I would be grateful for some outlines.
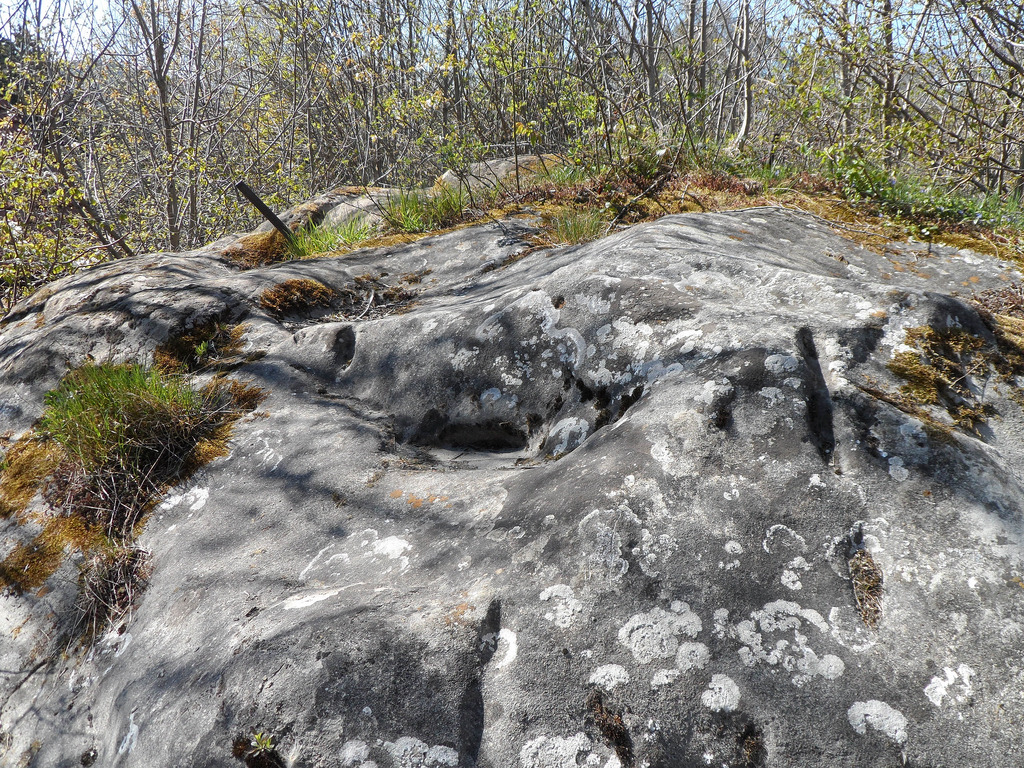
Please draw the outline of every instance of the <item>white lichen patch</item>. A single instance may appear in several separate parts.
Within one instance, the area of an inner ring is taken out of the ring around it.
[[[590,429],[590,425],[585,419],[576,417],[568,417],[557,422],[551,429],[548,440],[555,442],[549,453],[555,458],[577,448],[588,436]]]
[[[684,673],[693,670],[697,670],[704,669],[711,657],[710,651],[707,646],[701,643],[691,642],[685,642],[680,644],[677,652],[675,661],[678,671]]]
[[[884,702],[876,700],[870,700],[865,702],[855,702],[848,710],[847,714],[849,722],[856,732],[863,735],[867,733],[868,727],[878,731],[895,742],[901,744],[906,743],[908,721],[902,713]]]
[[[910,475],[909,471],[904,465],[904,461],[901,457],[893,456],[888,459],[888,470],[890,477],[899,482],[906,481]]]
[[[584,755],[588,756],[592,747],[592,742],[584,733],[577,733],[569,737],[543,736],[528,741],[520,750],[519,757],[521,768],[563,768],[580,765]]]
[[[551,609],[543,614],[546,620],[561,628],[568,628],[583,613],[583,603],[576,598],[572,587],[562,584],[558,584],[547,588],[540,593],[539,599],[543,602],[551,602]]]
[[[127,753],[131,753],[137,745],[140,727],[134,721],[134,711],[129,714],[129,722],[127,732],[120,743],[118,750],[118,756],[123,755]]]
[[[674,657],[679,649],[679,635],[695,638],[702,628],[701,619],[683,602],[677,601],[672,603],[671,611],[655,608],[646,613],[637,614],[630,618],[618,633],[618,641],[630,650],[639,663],[646,664],[658,659]]]
[[[790,549],[806,553],[807,547],[806,540],[789,527],[781,524],[774,524],[766,532],[761,546],[767,554],[773,554],[777,551]]]
[[[654,329],[649,325],[643,322],[635,324],[626,318],[620,318],[613,321],[612,326],[615,332],[612,344],[614,350],[624,349],[636,360],[642,360],[646,359]]]
[[[960,664],[956,670],[949,667],[943,667],[943,676],[934,676],[924,690],[924,693],[934,706],[939,707],[948,696],[952,703],[961,704],[969,700],[973,691],[971,680],[976,674],[974,670],[965,664]]]
[[[651,688],[657,688],[672,684],[680,675],[680,670],[676,669],[660,669],[654,673],[651,679]]]
[[[786,397],[782,390],[776,387],[762,387],[759,391],[760,396],[764,398],[766,402],[766,407],[772,408],[785,401]]]
[[[740,700],[740,692],[736,683],[726,675],[718,674],[712,676],[711,682],[701,696],[701,702],[703,706],[714,711],[731,712],[738,708]]]
[[[454,749],[443,745],[429,746],[424,742],[413,737],[401,737],[393,742],[384,742],[384,748],[391,756],[396,768],[440,768],[444,766],[458,766],[459,760],[458,752]]]
[[[611,690],[620,684],[627,684],[630,680],[630,676],[626,669],[620,665],[614,664],[608,664],[597,667],[592,673],[589,679],[590,683],[595,684],[607,690]]]
[[[802,589],[802,583],[797,573],[788,569],[784,570],[780,578],[782,585],[793,591]]]
[[[374,553],[388,558],[393,560],[398,559],[402,559],[407,567],[408,562],[408,558],[404,558],[403,554],[407,551],[412,549],[412,545],[408,541],[395,536],[390,536],[372,543],[372,548]]]
[[[780,376],[797,371],[800,367],[800,360],[794,356],[782,354],[773,354],[766,357],[764,364],[765,369],[770,372]]]
[[[706,405],[712,405],[717,398],[728,397],[733,393],[734,387],[727,377],[719,380],[711,380],[705,381],[700,392],[694,395],[694,399],[699,403]]]
[[[503,669],[509,666],[516,660],[518,652],[518,641],[517,634],[509,628],[501,628],[497,636],[497,651],[502,655],[494,662],[497,669]]]
[[[581,573],[588,580],[596,579],[617,582],[626,574],[630,566],[629,561],[623,556],[625,548],[624,537],[631,537],[641,533],[641,521],[628,505],[623,503],[612,509],[595,509],[581,520],[577,527],[579,541],[584,545],[586,553],[581,563]]]
[[[845,663],[838,657],[831,654],[820,655],[808,643],[807,630],[812,626],[822,635],[829,635],[829,626],[817,611],[803,608],[795,602],[778,600],[767,604],[760,610],[752,612],[749,619],[743,620],[725,631],[742,644],[738,651],[741,661],[750,668],[760,663],[782,669],[791,674],[791,683],[801,687],[817,677],[833,681],[845,672]]]
[[[360,768],[365,764],[364,761],[368,760],[370,753],[370,747],[367,742],[359,740],[349,740],[343,744],[339,755],[343,768]]]
[[[168,512],[180,506],[187,506],[189,513],[195,513],[204,508],[210,498],[210,490],[206,487],[195,486],[178,491],[172,491],[157,507],[156,511],[160,514]]]
[[[794,591],[802,589],[802,583],[799,576],[799,571],[808,571],[810,566],[802,556],[798,556],[788,563],[780,578],[781,583],[789,589]]]

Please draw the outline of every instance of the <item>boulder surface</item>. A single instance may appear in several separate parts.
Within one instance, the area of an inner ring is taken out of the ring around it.
[[[1013,265],[979,253],[913,244],[866,249],[815,217],[777,207],[669,217],[580,246],[535,249],[529,216],[486,223],[410,243],[238,272],[224,255],[228,240],[187,254],[156,254],[108,264],[52,284],[19,306],[0,330],[0,432],[29,430],[64,371],[85,361],[149,361],[160,344],[212,320],[244,324],[243,346],[232,375],[268,391],[260,411],[236,425],[229,451],[168,494],[147,520],[139,543],[152,552],[152,575],[131,616],[85,651],[68,650],[60,629],[74,608],[77,561],[73,553],[40,591],[0,597],[0,758],[3,766],[210,766],[595,768],[980,766],[1010,768],[1024,764],[1024,488],[1024,410],[995,325],[970,302],[972,293],[1022,280]],[[289,280],[315,280],[334,292],[331,304],[267,309],[264,292]],[[246,756],[232,745],[259,733],[274,748]],[[0,556],[28,534],[8,518]],[[934,341],[966,334],[978,344],[951,350]],[[898,365],[916,354],[923,375],[912,382]]]

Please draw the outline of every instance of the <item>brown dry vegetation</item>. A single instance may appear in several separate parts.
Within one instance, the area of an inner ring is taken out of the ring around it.
[[[289,279],[263,291],[259,299],[260,306],[276,319],[280,320],[287,315],[300,314],[330,306],[336,295],[332,289],[313,279]]]

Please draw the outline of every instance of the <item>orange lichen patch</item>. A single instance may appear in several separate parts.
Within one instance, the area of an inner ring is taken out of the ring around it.
[[[20,544],[0,563],[0,588],[9,588],[20,594],[40,588],[61,564],[66,549],[82,551],[90,551],[102,546],[106,539],[102,532],[87,525],[83,519],[77,516],[46,517],[42,531],[29,542]]]
[[[393,499],[397,499],[406,496],[406,503],[415,509],[419,509],[425,504],[430,504],[448,501],[450,497],[446,495],[441,495],[431,494],[425,497],[419,496],[412,493],[407,493],[400,490],[394,490],[388,495]]]
[[[444,618],[445,625],[449,627],[458,626],[469,626],[473,624],[472,619],[467,615],[475,610],[475,607],[467,602],[462,602],[450,611]]]
[[[310,310],[329,306],[336,293],[332,289],[313,279],[289,279],[265,290],[260,297],[260,306],[279,321],[286,315],[303,313]]]
[[[20,440],[9,449],[2,463],[3,469],[0,473],[0,518],[9,517],[24,510],[45,479],[55,468],[59,460],[59,451],[54,444],[34,437],[28,437]]]

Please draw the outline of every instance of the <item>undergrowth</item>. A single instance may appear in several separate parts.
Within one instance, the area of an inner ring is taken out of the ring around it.
[[[69,372],[55,389],[46,395],[44,411],[35,429],[8,450],[0,478],[1,509],[21,524],[34,523],[42,529],[33,539],[16,547],[0,564],[0,588],[19,593],[40,589],[71,551],[85,554],[79,578],[79,616],[75,633],[90,641],[101,629],[125,615],[148,577],[148,554],[133,545],[145,517],[167,489],[182,482],[207,462],[225,454],[232,426],[242,415],[255,409],[264,396],[260,389],[218,376],[201,386],[188,377],[134,364],[89,364]],[[26,511],[38,492],[49,505],[45,512]]]

